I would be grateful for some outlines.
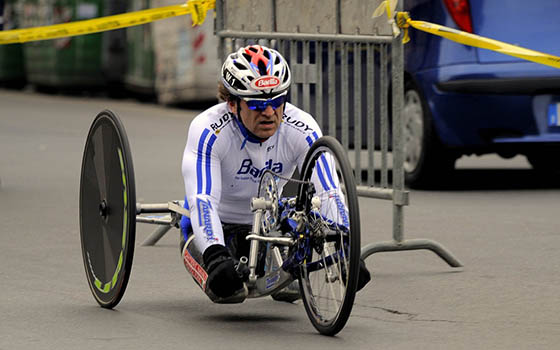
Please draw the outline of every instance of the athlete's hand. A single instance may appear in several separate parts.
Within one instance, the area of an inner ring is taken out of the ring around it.
[[[223,245],[215,244],[206,249],[203,255],[203,259],[208,275],[207,284],[211,291],[218,297],[225,298],[233,295],[243,287],[243,281],[236,269],[235,263],[228,250]]]

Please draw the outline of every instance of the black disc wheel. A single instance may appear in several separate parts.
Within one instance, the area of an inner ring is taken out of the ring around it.
[[[117,116],[106,109],[95,117],[87,138],[82,163],[80,187],[80,231],[83,260],[89,286],[97,302],[104,308],[113,308],[118,304],[124,294],[131,271],[135,239],[136,211],[135,185],[132,160],[128,140],[123,125]]]
[[[308,235],[304,243],[306,247],[305,260],[300,269],[299,277],[302,299],[309,318],[316,329],[321,333],[327,335],[335,335],[344,327],[350,315],[353,305],[358,281],[360,250],[360,223],[358,202],[354,177],[344,149],[336,139],[328,135],[317,140],[308,151],[302,169],[302,183],[298,189],[297,206],[306,213]]]

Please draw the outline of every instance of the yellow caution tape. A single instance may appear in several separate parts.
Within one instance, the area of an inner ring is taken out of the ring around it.
[[[409,17],[405,22],[414,28],[440,36],[459,43],[471,46],[485,49],[524,59],[530,61],[558,68],[560,68],[560,57],[528,49],[499,41],[443,26],[422,21],[411,20]]]
[[[402,42],[404,44],[408,43],[410,40],[409,33],[408,28],[409,30],[410,25],[407,21],[407,19],[411,19],[408,17],[408,13],[404,12],[398,12],[397,15],[397,19],[396,23],[399,28],[403,28],[404,30]]]
[[[143,24],[167,18],[190,14],[192,19],[193,25],[199,25],[203,23],[205,19],[207,11],[215,8],[215,0],[190,0],[183,4],[163,7],[116,15],[74,22],[57,24],[53,25],[5,31],[0,31],[0,44],[8,44],[60,38],[94,33],[134,26]]]
[[[411,26],[419,30],[443,37],[462,44],[485,49],[520,58],[530,61],[554,67],[560,69],[560,57],[521,47],[458,30],[424,21],[412,20],[407,12],[401,12],[393,13],[394,8],[396,8],[396,4],[392,4],[394,0],[387,0],[382,2],[373,14],[373,17],[377,17],[386,12],[389,18],[389,23],[398,27],[404,29],[403,43],[409,42],[408,29]]]

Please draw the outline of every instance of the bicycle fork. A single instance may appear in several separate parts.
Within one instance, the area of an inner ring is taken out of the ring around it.
[[[251,239],[249,255],[249,284],[254,285],[257,279],[256,270],[257,261],[258,257],[258,253],[259,241],[256,239]],[[248,236],[247,239],[250,239],[249,236],[257,236],[260,237],[260,224],[262,217],[264,209],[257,209],[254,215],[254,217],[251,235]],[[254,200],[252,200],[251,204],[252,208]]]
[[[256,270],[258,261],[259,242],[271,243],[275,245],[291,246],[296,243],[291,237],[266,237],[261,235],[261,230],[262,218],[265,211],[272,209],[273,201],[268,201],[263,198],[252,198],[251,203],[251,209],[254,213],[252,231],[246,238],[247,240],[251,240],[248,263],[249,273],[249,277],[248,284],[255,285],[257,278]],[[279,251],[277,247],[273,247],[273,257],[278,266],[282,266],[282,259]]]

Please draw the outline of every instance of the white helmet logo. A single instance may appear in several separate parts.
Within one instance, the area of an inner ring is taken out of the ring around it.
[[[252,82],[251,83],[252,88],[259,90],[271,89],[276,87],[280,85],[280,79],[274,76],[264,76],[257,79]]]

